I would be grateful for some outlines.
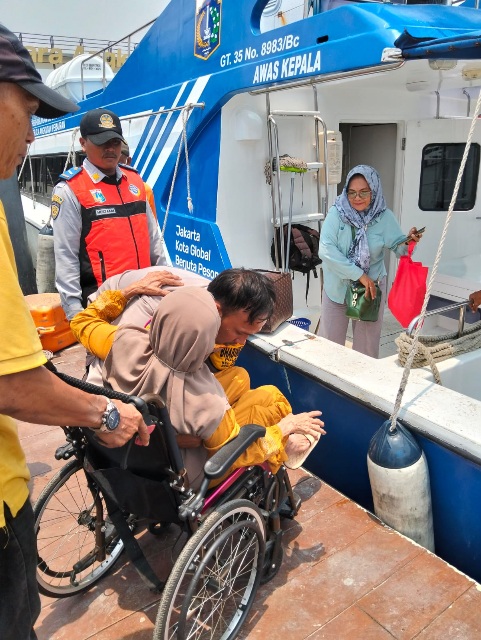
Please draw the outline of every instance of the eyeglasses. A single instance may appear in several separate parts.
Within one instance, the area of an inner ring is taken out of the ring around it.
[[[352,190],[348,190],[347,193],[348,198],[351,200],[355,199],[357,197],[364,200],[370,197],[371,193],[371,190],[367,189],[362,190],[358,191]]]

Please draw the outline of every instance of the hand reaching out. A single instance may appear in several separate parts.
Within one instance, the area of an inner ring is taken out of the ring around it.
[[[324,422],[320,420],[318,416],[322,415],[322,412],[315,410],[316,411],[305,412],[298,414],[289,414],[278,423],[284,437],[295,433],[297,434],[310,435],[317,439],[322,435],[325,435]]]
[[[167,295],[170,291],[162,288],[165,286],[183,286],[183,282],[181,278],[166,270],[149,272],[140,280],[123,289],[122,292],[125,298],[130,299],[137,295],[144,295],[163,296]]]
[[[471,311],[475,312],[481,304],[481,290],[474,292],[470,294],[469,299],[469,306],[471,310]]]

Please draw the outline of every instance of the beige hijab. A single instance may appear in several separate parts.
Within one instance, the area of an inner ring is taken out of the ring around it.
[[[121,290],[132,284],[137,282],[150,273],[167,271],[180,277],[185,287],[199,287],[208,288],[209,280],[195,273],[173,267],[165,266],[153,266],[137,270],[130,270],[118,275],[112,276],[105,281],[96,292],[89,297],[89,302],[93,302],[104,290]],[[132,298],[120,316],[111,323],[116,325],[131,324],[143,327],[151,318],[159,303],[165,299],[161,296],[142,295]],[[164,285],[163,290],[175,291],[178,287]]]
[[[168,271],[182,278],[184,286],[193,286],[207,288],[210,281],[202,276],[178,268],[166,266],[153,266],[138,270],[130,270],[118,275],[112,276],[103,283],[98,290],[89,296],[88,301],[92,302],[103,292],[107,290],[120,290],[140,280],[149,273],[161,271]],[[164,296],[139,295],[131,299],[121,314],[110,323],[114,325],[123,325],[130,324],[143,328],[150,321],[157,306],[164,300]],[[95,356],[89,366],[87,381],[98,386],[102,386],[102,373],[103,361]],[[170,286],[163,286],[166,290],[174,291],[178,287]]]
[[[158,393],[167,406],[173,426],[178,433],[196,435],[204,439],[210,437],[219,424],[229,406],[224,391],[204,362],[212,351],[220,324],[220,317],[212,296],[207,290],[196,287],[182,287],[171,292],[154,311],[150,330],[131,325],[123,325],[117,330],[112,347],[103,365],[103,379],[116,390],[139,396],[149,393]],[[191,484],[195,486],[207,457],[205,449],[201,447],[182,451]]]

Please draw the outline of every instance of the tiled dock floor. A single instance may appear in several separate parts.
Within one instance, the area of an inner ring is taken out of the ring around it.
[[[476,640],[481,638],[481,586],[460,573],[435,556],[379,523],[374,517],[309,473],[299,469],[290,476],[304,502],[296,521],[285,520],[284,561],[278,576],[260,589],[248,622],[240,638],[272,640],[282,637],[288,640],[385,640],[395,638],[401,640]],[[64,599],[42,598],[42,611],[36,627],[39,640],[151,640],[159,597],[149,591],[131,565],[122,557],[112,572],[88,592]],[[55,460],[54,451],[63,441],[63,433],[59,428],[19,423],[21,439],[32,474],[32,494],[35,498],[62,463]],[[157,572],[162,578],[169,570],[176,531],[157,539],[146,531],[139,531],[139,540]],[[59,369],[77,376],[81,376],[84,360],[83,348],[74,346],[57,355],[55,361]]]

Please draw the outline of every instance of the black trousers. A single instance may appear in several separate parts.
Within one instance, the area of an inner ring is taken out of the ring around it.
[[[5,503],[6,528],[0,530],[0,640],[37,640],[33,627],[40,612],[40,599],[37,586],[36,575],[37,558],[33,511],[28,499],[14,519]]]

